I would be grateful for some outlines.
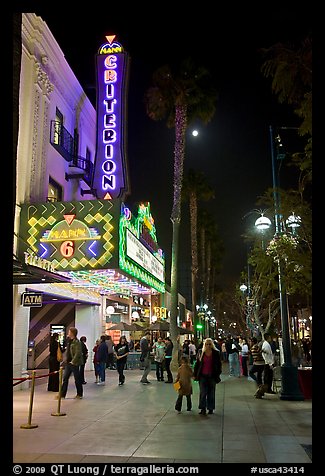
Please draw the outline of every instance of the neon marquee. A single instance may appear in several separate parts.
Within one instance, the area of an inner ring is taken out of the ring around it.
[[[56,272],[69,271],[105,269],[118,266],[118,225],[120,206],[119,200],[111,201],[107,200],[88,200],[77,202],[53,202],[26,204],[22,205],[20,229],[20,241],[17,255],[25,258],[25,262],[43,267],[47,266],[53,268]]]
[[[139,204],[137,217],[133,216],[129,209],[122,204],[120,220],[119,245],[119,264],[120,268],[161,293],[165,293],[165,260],[163,251],[158,245],[154,220],[150,211],[150,202]]]
[[[97,198],[120,198],[128,188],[127,177],[127,168],[125,148],[125,127],[126,119],[125,115],[126,105],[128,56],[121,45],[115,41],[115,35],[107,37],[108,43],[100,47],[96,56],[97,74],[97,134],[96,153],[92,188],[96,190]]]

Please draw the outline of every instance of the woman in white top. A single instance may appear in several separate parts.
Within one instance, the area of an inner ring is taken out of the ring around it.
[[[240,355],[241,353],[241,361],[242,375],[246,377],[248,377],[248,362],[249,352],[248,354],[249,349],[245,337],[244,339],[242,339]]]

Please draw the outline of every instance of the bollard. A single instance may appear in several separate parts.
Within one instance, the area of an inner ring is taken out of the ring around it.
[[[34,397],[35,383],[35,375],[36,371],[34,369],[32,372],[32,382],[30,396],[29,413],[28,418],[28,422],[29,423],[20,425],[20,428],[26,429],[30,429],[38,427],[38,425],[37,424],[33,424],[31,423],[32,413],[33,401]]]
[[[65,416],[66,414],[67,413],[60,412],[61,404],[61,392],[63,376],[63,369],[64,368],[60,367],[59,372],[59,386],[58,403],[57,412],[54,412],[50,414],[53,416]]]

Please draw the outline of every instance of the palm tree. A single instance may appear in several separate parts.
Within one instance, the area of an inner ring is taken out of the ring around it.
[[[190,58],[182,62],[177,72],[172,71],[171,67],[167,65],[161,67],[152,75],[153,84],[147,91],[145,95],[146,110],[149,117],[154,120],[161,120],[166,119],[167,127],[175,127],[174,166],[174,185],[173,204],[171,218],[173,228],[172,245],[171,282],[171,308],[170,329],[171,339],[174,345],[174,351],[171,365],[174,370],[177,366],[177,309],[178,303],[177,272],[179,232],[181,217],[181,197],[183,174],[183,166],[185,155],[185,136],[188,123],[195,118],[199,118],[205,123],[209,122],[215,113],[216,91],[211,85],[209,72],[203,67],[196,67]]]
[[[221,268],[221,258],[224,251],[223,244],[218,231],[215,218],[211,213],[206,210],[201,210],[198,217],[198,228],[200,229],[199,242],[200,274],[200,300],[201,304],[205,303],[209,305],[210,309],[214,309],[216,300],[215,297],[217,292],[216,285],[216,277]]]
[[[197,288],[198,266],[198,257],[197,234],[198,230],[197,225],[197,218],[198,202],[203,200],[207,201],[214,198],[214,191],[207,181],[203,173],[190,169],[184,177],[183,186],[183,200],[189,200],[190,214],[191,253],[191,275],[192,297],[192,311],[194,319],[194,327],[196,330],[197,318],[196,306],[197,302],[196,297]]]

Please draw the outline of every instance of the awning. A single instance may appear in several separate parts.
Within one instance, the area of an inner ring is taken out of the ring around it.
[[[21,284],[25,285],[32,284],[55,283],[55,282],[62,283],[72,282],[70,278],[57,273],[52,272],[39,267],[23,263],[21,261],[14,259],[13,262],[13,284],[16,285]]]

